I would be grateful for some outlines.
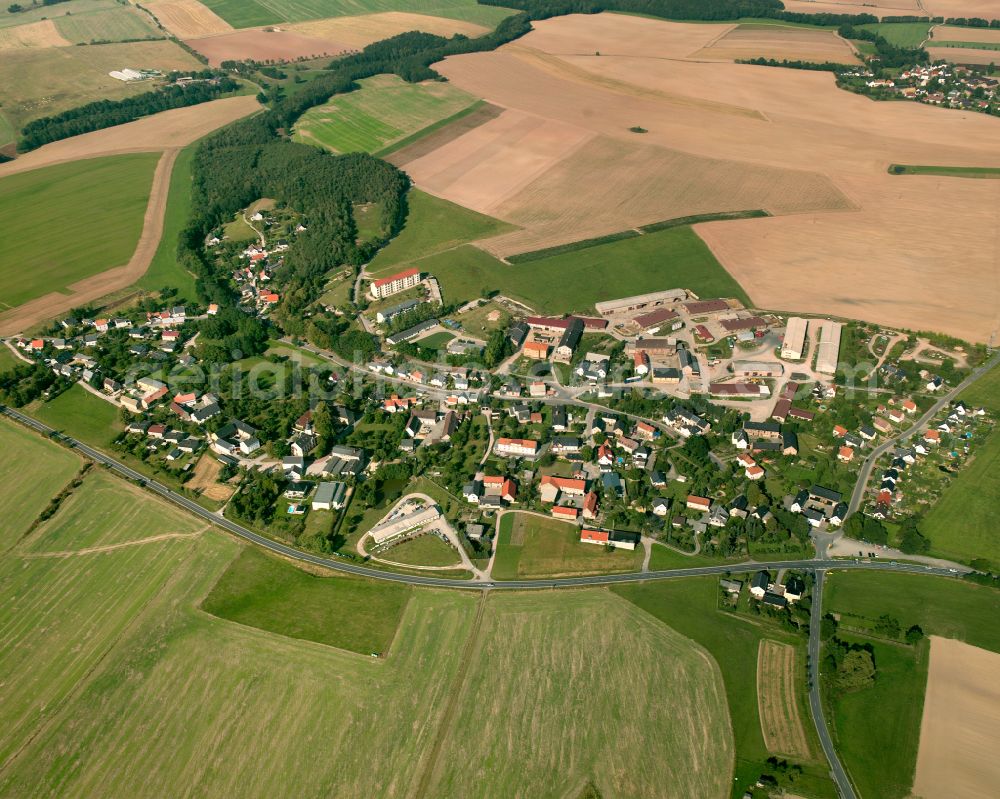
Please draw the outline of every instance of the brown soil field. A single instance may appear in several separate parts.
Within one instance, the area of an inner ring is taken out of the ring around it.
[[[212,66],[219,66],[224,60],[293,61],[301,58],[330,57],[350,49],[346,44],[308,36],[284,30],[251,29],[205,37],[184,40],[186,44],[206,56]]]
[[[406,170],[421,188],[462,205],[487,214],[492,213],[501,203],[547,171],[574,149],[582,145],[595,135],[588,130],[523,112],[508,110],[494,120],[476,128],[455,140],[445,147],[409,163]]]
[[[761,729],[768,751],[808,760],[810,753],[798,705],[795,683],[796,665],[796,653],[793,646],[763,638],[759,644],[757,671],[757,691]]]
[[[449,58],[435,67],[458,87],[519,114],[544,120],[530,123],[536,131],[569,130],[571,139],[548,159],[551,168],[595,134],[737,164],[793,170],[824,175],[854,210],[814,211],[761,219],[712,222],[696,228],[730,272],[762,307],[845,316],[913,329],[932,329],[983,342],[1000,326],[1000,183],[928,176],[901,178],[887,174],[889,163],[1000,167],[1000,120],[912,103],[880,103],[836,88],[832,74],[664,58],[633,31],[646,25],[670,38],[699,27],[615,14],[557,18],[535,23],[536,31],[498,51]],[[526,189],[546,171],[535,160],[528,166],[540,172],[508,174],[521,168],[516,158],[494,186],[472,186],[497,171],[474,162],[473,154],[484,145],[484,130],[507,118],[506,114],[409,165],[419,186],[432,179],[431,191],[454,200],[441,169],[431,169],[433,158],[443,167],[464,161],[473,169],[463,186],[452,180],[460,201],[495,205],[512,196],[521,176]],[[545,41],[556,41],[567,52],[566,36],[552,34],[564,25],[573,26],[573,53],[604,52],[605,41],[635,41],[631,56],[558,56],[543,52]],[[648,131],[640,137],[627,130],[636,124]],[[585,186],[568,186],[573,201]],[[601,193],[593,194],[594,209],[603,204]],[[930,208],[934,208],[934,225],[925,224]],[[661,190],[668,194],[676,188],[667,180]]]
[[[282,25],[282,28],[308,36],[344,44],[351,49],[360,49],[371,43],[413,30],[445,36],[462,34],[473,38],[487,32],[487,28],[472,23],[422,14],[402,12],[387,12],[375,14],[332,18]]]
[[[1000,29],[978,28],[971,28],[954,26],[940,25],[931,29],[930,45],[934,40],[945,41],[955,41],[989,43],[1000,43]]]
[[[922,0],[922,4],[928,15],[948,18],[952,17],[956,18],[960,17],[971,18],[977,17],[987,19],[1000,19],[1000,5],[994,0]]]
[[[691,54],[692,59],[727,60],[745,60],[759,57],[766,58],[854,64],[860,63],[852,47],[834,31],[752,24],[737,26],[705,47]]]
[[[255,98],[249,95],[222,99],[195,106],[170,110],[129,123],[57,141],[25,154],[12,161],[0,165],[0,177],[35,168],[78,159],[130,152],[144,152],[184,146],[220,127],[254,112],[260,108]]]
[[[1000,687],[996,679],[1000,671],[1000,654],[949,639],[931,636],[931,652],[927,688],[925,696],[913,795],[925,799],[947,797],[951,799],[968,799],[995,796],[1000,777]]]
[[[194,469],[192,479],[186,483],[186,487],[195,492],[200,492],[202,496],[212,500],[224,502],[231,497],[235,489],[230,486],[218,483],[217,479],[221,469],[221,464],[211,453],[206,453],[200,459]]]
[[[0,51],[27,48],[52,47],[67,46],[72,44],[60,34],[52,20],[43,20],[36,22],[12,27],[0,28]]]
[[[149,0],[142,5],[159,21],[159,23],[180,40],[228,32],[233,30],[232,26],[197,0]]]
[[[931,60],[945,60],[958,64],[987,65],[1000,63],[1000,51],[988,49],[936,47],[926,47]]]
[[[504,111],[500,107],[486,103],[471,113],[451,123],[388,155],[384,159],[397,166],[400,167],[434,151],[470,131],[496,118]]]
[[[880,18],[887,16],[901,16],[906,15],[925,16],[929,13],[922,10],[918,0],[861,0],[842,2],[838,0],[822,0],[815,2],[808,0],[783,0],[784,8],[790,12],[805,13],[864,14],[870,14]]]
[[[849,200],[822,174],[691,155],[680,151],[599,135],[589,140],[520,191],[494,207],[480,210],[525,228],[483,243],[488,250],[503,255],[543,248],[663,220],[704,213],[763,209],[773,214],[783,214],[851,208]]]

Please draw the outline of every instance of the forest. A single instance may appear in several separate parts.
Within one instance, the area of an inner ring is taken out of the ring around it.
[[[120,100],[100,100],[51,116],[36,119],[24,126],[17,148],[23,152],[35,149],[45,144],[89,132],[130,122],[140,118],[166,110],[195,105],[217,99],[240,88],[238,83],[226,76],[210,82],[198,82],[185,85],[175,84]]]

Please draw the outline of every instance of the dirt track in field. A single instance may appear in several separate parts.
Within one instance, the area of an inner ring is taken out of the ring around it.
[[[1000,781],[1000,698],[997,676],[1000,672],[1000,654],[972,646],[959,641],[932,636],[930,662],[923,712],[913,795],[922,798],[976,799],[996,795],[996,787]]]
[[[164,152],[158,163],[154,174],[140,239],[128,263],[70,285],[68,293],[51,293],[28,302],[0,315],[0,335],[9,336],[23,331],[42,321],[131,285],[145,274],[160,242],[169,190],[170,178],[179,148],[171,148]]]
[[[788,755],[802,759],[809,759],[810,753],[799,710],[795,685],[795,650],[792,646],[764,638],[759,644],[757,670],[757,689],[761,728],[765,744],[771,753]]]
[[[847,201],[822,209],[804,202],[796,213],[760,219],[711,222],[695,228],[759,307],[843,316],[917,330],[936,330],[981,343],[1000,331],[1000,183],[887,174],[891,163],[1000,167],[1000,119],[906,102],[878,102],[837,89],[830,74],[725,63],[702,63],[687,57],[719,35],[718,26],[685,24],[618,15],[573,15],[537,22],[533,32],[498,51],[453,57],[434,66],[458,87],[510,111],[493,121],[408,165],[420,186],[426,180],[432,193],[486,202],[493,192],[494,212],[503,219],[520,199],[527,205],[560,168],[570,174],[563,190],[569,204],[590,196],[592,211],[577,215],[578,238],[615,231],[594,231],[592,223],[606,210],[605,187],[587,185],[585,165],[569,168],[582,149],[567,145],[540,174],[531,175],[519,193],[505,194],[518,177],[471,158],[473,136],[484,140],[509,112],[544,120],[537,133],[519,139],[519,150],[531,151],[533,136],[558,127],[701,158],[724,160],[751,176],[756,169],[792,170],[810,181],[824,180]],[[658,180],[660,197],[678,197],[676,216],[684,216],[682,197],[699,198],[699,192],[678,176]],[[447,169],[465,160],[476,185],[448,179]],[[738,172],[727,181],[728,191],[743,191],[750,185]],[[814,193],[801,183],[801,196],[815,204]],[[502,137],[489,146],[500,152],[506,144]],[[646,132],[638,136],[629,130],[637,125]]]

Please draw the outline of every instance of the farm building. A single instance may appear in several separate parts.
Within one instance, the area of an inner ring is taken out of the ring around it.
[[[799,317],[790,317],[787,322],[781,352],[781,357],[790,360],[801,360],[805,353],[805,345],[808,323],[806,319]]]
[[[842,323],[824,320],[812,320],[809,327],[815,332],[817,327],[819,328],[817,340],[816,372],[832,375],[836,373],[839,355],[842,327]]]
[[[693,316],[703,314],[730,310],[729,303],[725,300],[719,299],[701,301],[684,303],[684,307],[688,314]]]
[[[603,318],[618,313],[641,311],[684,300],[689,296],[687,291],[683,289],[673,289],[595,303],[595,308]]]
[[[732,370],[735,375],[743,377],[778,377],[783,375],[784,369],[780,363],[764,361],[737,360],[732,362]]]

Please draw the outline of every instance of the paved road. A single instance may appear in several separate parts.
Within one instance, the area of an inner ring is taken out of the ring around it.
[[[856,796],[850,781],[838,757],[825,720],[821,696],[820,682],[821,640],[820,633],[822,614],[823,585],[825,576],[825,569],[815,569],[815,583],[812,596],[808,650],[809,664],[809,699],[813,718],[821,745],[831,767],[831,775],[837,784],[841,799],[855,799]]]
[[[210,511],[164,485],[124,465],[113,458],[12,409],[0,406],[2,413],[43,434],[62,442],[127,478],[138,482],[170,502],[235,535],[288,558],[359,576],[414,585],[466,590],[499,589],[530,590],[615,584],[696,576],[721,575],[735,571],[749,571],[759,567],[771,569],[839,569],[906,572],[923,574],[954,575],[951,570],[902,563],[828,560],[794,560],[757,564],[750,562],[735,564],[610,575],[525,581],[477,582],[392,573],[358,565],[346,560],[326,558],[296,549],[270,539]]]
[[[927,423],[962,391],[985,374],[989,370],[1000,363],[1000,351],[972,372],[960,383],[942,397],[910,427],[885,441],[871,452],[862,466],[849,503],[848,516],[859,510],[864,497],[866,488],[878,459],[886,452],[900,442],[904,442],[923,429]]]

